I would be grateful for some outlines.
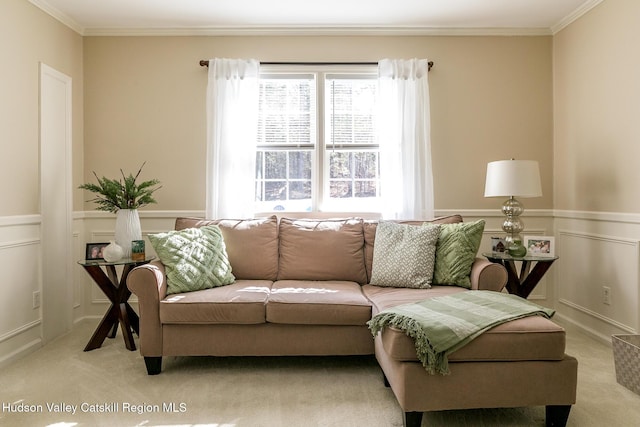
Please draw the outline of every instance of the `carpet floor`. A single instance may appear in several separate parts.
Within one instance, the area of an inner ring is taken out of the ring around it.
[[[74,327],[73,331],[0,370],[0,426],[41,426],[72,427],[76,426],[257,427],[306,426],[385,427],[402,426],[402,413],[391,390],[384,387],[381,372],[374,357],[233,357],[229,358],[191,357],[164,358],[162,374],[148,377],[140,352],[126,351],[120,331],[115,339],[107,339],[101,348],[88,352],[82,351],[98,322],[86,319]],[[568,329],[567,352],[579,360],[578,396],[569,418],[568,426],[640,426],[640,397],[616,382],[612,349],[577,331]],[[544,407],[430,412],[424,414],[422,426],[544,426]]]

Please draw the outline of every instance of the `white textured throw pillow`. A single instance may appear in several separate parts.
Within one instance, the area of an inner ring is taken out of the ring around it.
[[[377,227],[374,244],[374,252],[370,284],[378,286],[412,288],[430,288],[433,279],[436,245],[439,236],[440,224],[427,224],[420,226],[381,221]]]

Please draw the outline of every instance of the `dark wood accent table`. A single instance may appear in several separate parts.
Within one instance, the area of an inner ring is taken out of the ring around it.
[[[482,255],[492,262],[502,264],[506,269],[508,274],[507,289],[509,293],[517,295],[526,299],[547,271],[558,257],[556,256],[550,257],[534,256],[528,255],[524,257],[513,257],[507,254],[487,252]],[[516,262],[521,262],[520,271],[519,275],[516,266]]]
[[[156,257],[149,257],[140,261],[134,261],[126,258],[116,262],[107,262],[103,260],[88,260],[78,261],[84,268],[111,302],[111,305],[83,351],[89,351],[100,347],[106,337],[115,338],[118,324],[120,324],[126,347],[131,351],[136,350],[132,330],[139,335],[139,317],[128,302],[131,293],[126,285],[126,279],[130,271],[137,266],[148,263]],[[118,266],[122,266],[122,272],[119,280],[116,268]]]

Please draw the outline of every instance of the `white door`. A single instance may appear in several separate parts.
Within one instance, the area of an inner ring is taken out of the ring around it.
[[[40,161],[41,221],[42,326],[43,342],[45,343],[71,330],[72,322],[72,294],[73,290],[72,275],[72,232],[71,227],[72,205],[71,151],[72,143],[72,78],[42,63],[40,69]]]

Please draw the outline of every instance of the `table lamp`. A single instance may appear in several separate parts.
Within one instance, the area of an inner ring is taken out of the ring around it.
[[[526,256],[527,250],[522,241],[521,233],[525,227],[519,216],[524,212],[524,207],[516,198],[538,197],[542,196],[541,185],[538,162],[530,160],[516,160],[512,159],[490,162],[487,166],[485,189],[484,197],[509,197],[504,203],[501,210],[505,217],[502,227],[506,234],[506,245],[508,253],[516,258]]]

